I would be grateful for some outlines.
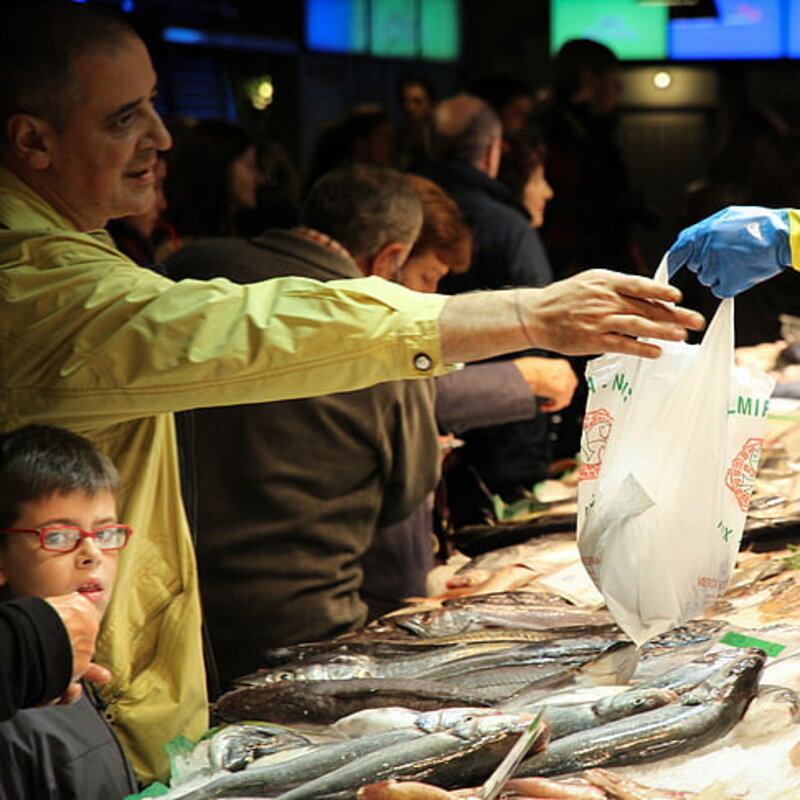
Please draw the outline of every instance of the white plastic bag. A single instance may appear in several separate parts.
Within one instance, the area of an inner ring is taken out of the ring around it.
[[[590,361],[586,371],[589,393],[583,427],[578,495],[578,543],[582,561],[619,625],[638,644],[694,617],[722,594],[733,571],[759,458],[773,379],[756,369],[734,366],[733,299],[722,301],[700,344],[658,342],[663,353],[656,361],[612,353]],[[666,283],[666,267],[663,261],[655,278]]]

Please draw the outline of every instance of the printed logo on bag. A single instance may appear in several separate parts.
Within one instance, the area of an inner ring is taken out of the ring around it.
[[[596,409],[585,414],[583,422],[583,433],[581,441],[581,462],[578,475],[578,481],[597,479],[601,469],[604,453],[613,425],[613,417],[607,409]]]
[[[735,457],[725,476],[725,485],[732,492],[739,507],[744,513],[748,510],[752,491],[757,471],[763,438],[748,438]]]
[[[760,418],[765,418],[769,410],[769,398],[757,398],[741,395],[737,395],[735,402],[728,408],[727,415],[750,416]]]

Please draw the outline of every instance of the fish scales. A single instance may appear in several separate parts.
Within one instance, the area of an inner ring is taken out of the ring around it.
[[[696,750],[724,735],[738,722],[755,693],[766,655],[755,647],[742,650],[736,659],[682,697],[680,701],[631,717],[607,723],[598,727],[565,736],[551,743],[545,751],[523,761],[516,772],[517,776],[557,775],[597,766],[618,766],[647,762]]]
[[[566,606],[541,605],[535,606],[505,608],[500,606],[484,609],[444,607],[395,618],[393,623],[422,637],[450,635],[483,629],[508,627],[548,631],[559,627],[613,630],[619,631],[610,614],[603,612],[594,612]]]
[[[424,782],[455,788],[473,785],[485,779],[502,759],[531,721],[530,715],[498,715],[479,719],[445,732],[432,733],[415,741],[391,746],[373,753],[278,796],[278,800],[304,800],[333,797],[355,797],[358,789],[367,784],[391,778],[399,778]]]
[[[595,702],[588,702],[559,706],[548,706],[546,702],[520,707],[510,703],[510,707],[503,705],[501,709],[507,711],[526,711],[532,714],[537,714],[541,711],[548,726],[551,741],[576,732],[599,726],[608,722],[642,713],[664,706],[677,699],[677,694],[670,690],[654,688],[650,689],[633,688]]]
[[[402,654],[395,653],[389,657],[372,654],[340,652],[319,660],[305,660],[293,665],[287,664],[271,669],[262,669],[236,680],[236,684],[254,686],[272,682],[298,680],[331,680],[353,678],[401,678],[416,677],[431,669],[475,655],[500,652],[516,645],[516,641],[478,641],[458,643],[451,646]]]
[[[371,752],[428,735],[427,731],[414,727],[381,732],[376,735],[316,746],[313,750],[281,763],[252,768],[239,772],[219,772],[202,786],[188,789],[177,787],[164,796],[166,800],[211,800],[215,798],[240,797],[248,793],[254,793],[258,796],[267,796],[289,790],[307,781],[330,772]]]
[[[322,744],[281,763],[253,767],[243,772],[218,774],[202,787],[191,789],[180,788],[171,790],[165,800],[209,800],[220,797],[239,797],[246,793],[264,796],[284,792],[336,769],[368,754],[399,743],[406,743],[432,733],[468,726],[471,721],[483,716],[501,717],[494,709],[468,708],[448,708],[417,714],[412,724],[404,727],[338,742]]]
[[[446,665],[422,672],[419,677],[434,680],[449,678],[459,674],[514,664],[549,664],[558,663],[570,665],[582,660],[584,662],[601,654],[619,642],[615,635],[607,635],[585,636],[573,639],[559,639],[547,642],[530,643],[509,648],[497,653],[486,653],[464,658]]]
[[[221,696],[214,706],[215,714],[224,721],[234,721],[260,719],[283,725],[302,723],[327,725],[346,715],[362,709],[389,706],[401,706],[422,711],[438,709],[448,706],[487,706],[487,701],[468,692],[434,681],[390,679],[353,679],[325,681],[291,681],[270,683],[259,686],[237,688]]]

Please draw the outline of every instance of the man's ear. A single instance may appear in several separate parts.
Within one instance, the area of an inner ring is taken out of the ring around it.
[[[51,156],[49,148],[49,140],[52,129],[49,123],[39,117],[23,113],[17,113],[9,118],[7,125],[8,148],[12,155],[32,169],[37,170],[47,169],[51,163]]]
[[[398,242],[393,242],[386,245],[375,255],[368,261],[367,265],[369,275],[376,275],[385,279],[396,282],[398,279],[398,272],[405,258],[406,246]]]
[[[490,177],[495,178],[498,176],[503,144],[502,136],[498,136],[492,138],[486,148],[479,168]]]

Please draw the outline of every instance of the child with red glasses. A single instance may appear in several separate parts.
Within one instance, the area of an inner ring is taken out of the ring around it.
[[[50,597],[78,592],[91,601],[102,617],[108,606],[114,586],[119,554],[132,532],[117,521],[116,500],[119,478],[113,464],[85,438],[52,426],[31,425],[0,435],[0,600],[6,601],[22,597]],[[91,685],[84,684],[82,696],[73,704],[21,710],[0,725],[0,797],[21,800],[56,800],[79,797],[83,800],[118,800],[138,790],[135,778],[122,749],[105,719]]]

